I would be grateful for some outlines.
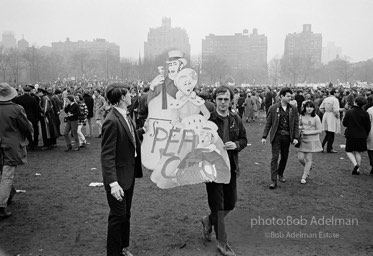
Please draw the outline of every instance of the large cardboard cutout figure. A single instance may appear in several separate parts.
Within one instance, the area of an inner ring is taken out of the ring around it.
[[[153,79],[150,85],[150,89],[148,92],[148,113],[149,129],[145,135],[144,133],[144,139],[142,143],[142,149],[141,147],[143,157],[142,162],[147,169],[154,170],[155,167],[160,158],[160,150],[165,148],[167,138],[172,127],[171,123],[172,117],[171,110],[169,106],[172,101],[176,99],[176,94],[178,90],[174,83],[174,80],[181,69],[187,64],[187,60],[184,58],[184,54],[178,50],[173,50],[168,53],[169,59],[166,63],[168,64],[168,73],[165,73],[163,66],[158,67],[159,75]]]
[[[194,70],[187,68],[181,70],[180,66],[185,64],[185,62],[180,62],[177,74],[173,73],[169,78],[173,82],[166,82],[167,79],[161,78],[162,74],[154,79],[150,88],[153,94],[148,103],[149,111],[149,129],[144,136],[144,140],[142,144],[142,160],[145,167],[152,170],[151,180],[161,188],[170,188],[185,185],[206,182],[229,183],[230,179],[229,159],[223,143],[217,133],[217,126],[213,123],[208,121],[210,114],[205,105],[203,99],[197,96],[193,90],[197,82],[197,74]],[[174,95],[170,95],[175,90],[171,89],[171,85],[178,89]],[[171,61],[169,66],[175,66]],[[168,104],[163,104],[165,99]],[[169,68],[170,75],[172,68]]]

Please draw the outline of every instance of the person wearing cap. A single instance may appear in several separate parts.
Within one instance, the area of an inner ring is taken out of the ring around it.
[[[131,103],[131,97],[129,92],[122,84],[110,84],[106,90],[106,97],[113,107],[106,117],[102,127],[101,158],[103,181],[110,210],[108,220],[107,247],[107,256],[117,256],[122,255],[129,256],[133,256],[129,250],[131,206],[135,182],[135,178],[139,178],[143,177],[141,159],[141,146],[140,137],[145,131],[143,128],[136,130],[132,119],[127,116],[127,108]]]
[[[216,108],[215,112],[211,113],[210,121],[216,124],[218,128],[217,132],[224,144],[224,148],[227,152],[229,157],[231,178],[229,184],[210,182],[206,184],[208,203],[210,210],[210,214],[201,218],[202,226],[202,233],[205,240],[210,241],[213,227],[217,238],[217,248],[222,255],[229,256],[234,256],[236,255],[228,243],[228,240],[225,228],[225,218],[230,211],[234,209],[237,201],[237,178],[240,173],[238,158],[238,153],[247,146],[247,139],[246,132],[241,119],[238,114],[228,110],[233,100],[233,91],[227,86],[219,86],[214,93],[214,99],[216,103]]]
[[[14,100],[15,103],[21,105],[24,109],[26,113],[28,120],[32,123],[33,129],[33,136],[31,141],[29,141],[30,146],[29,144],[31,150],[32,150],[36,149],[38,145],[39,135],[39,130],[38,123],[40,119],[41,113],[41,109],[39,105],[37,100],[32,96],[30,94],[33,88],[30,86],[25,86],[24,89],[24,93],[22,96],[18,97]]]
[[[12,102],[11,100],[17,96],[17,91],[6,83],[0,83],[0,118],[1,122],[0,129],[0,168],[1,173],[0,190],[0,219],[1,219],[11,216],[11,212],[9,212],[7,208],[8,204],[12,199],[11,191],[15,191],[13,185],[15,172],[17,166],[27,163],[27,152],[26,148],[27,144],[27,140],[32,141],[31,139],[33,130],[32,125],[27,118],[26,114],[22,106]]]
[[[150,85],[150,89],[148,93],[148,103],[162,92],[162,109],[167,109],[169,105],[169,102],[167,102],[167,95],[169,95],[173,98],[176,99],[176,94],[178,90],[174,83],[174,79],[175,79],[179,71],[181,71],[186,65],[188,61],[184,58],[184,54],[179,50],[173,50],[168,53],[169,58],[167,62],[168,66],[168,74],[166,77],[164,73],[163,67],[159,67],[160,74],[154,78]]]

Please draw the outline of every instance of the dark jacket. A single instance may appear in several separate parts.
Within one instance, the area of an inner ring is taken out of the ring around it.
[[[147,101],[148,96],[147,93],[143,93],[140,97],[138,101],[138,115],[142,117],[147,117],[148,115],[148,99]]]
[[[135,178],[141,178],[143,175],[141,161],[141,146],[139,137],[139,133],[144,129],[140,129],[135,135],[136,141],[134,142],[133,141],[130,129],[120,112],[114,108],[108,113],[108,114],[103,124],[102,131],[101,158],[101,162],[104,185],[106,190],[110,192],[110,184],[117,181],[123,190],[129,189],[133,183]],[[136,130],[131,118],[129,119],[134,130]],[[136,151],[137,155],[135,158],[135,147],[136,142]]]
[[[80,113],[80,108],[78,104],[77,103],[73,103],[66,106],[64,110],[67,115],[69,113],[73,115],[67,117],[67,120],[70,121],[77,121],[79,119]]]
[[[27,118],[26,114],[22,106],[9,101],[6,102],[0,102],[0,118],[1,122],[0,129],[0,154],[5,154],[1,158],[3,157],[4,165],[10,165],[14,166],[21,165],[27,162],[27,152],[26,148],[27,144],[26,137],[31,141],[31,135],[33,131],[32,125]]]
[[[26,93],[21,96],[14,99],[14,102],[22,106],[24,109],[26,113],[28,120],[33,123],[34,123],[40,120],[41,109],[37,100],[33,97],[27,93]]]
[[[88,113],[87,118],[92,118],[94,113],[93,114],[94,100],[89,94],[85,94],[84,93],[83,98],[88,110]]]
[[[229,112],[229,139],[236,144],[237,148],[236,150],[229,150],[227,151],[229,158],[230,162],[231,172],[235,172],[239,177],[240,171],[238,161],[238,153],[247,146],[247,140],[246,131],[243,125],[241,118],[235,113]],[[218,134],[221,139],[223,139],[223,135],[224,123],[222,119],[218,113],[215,111],[212,112],[209,120],[215,123],[218,127]]]
[[[345,136],[349,138],[358,138],[365,139],[368,137],[371,127],[369,114],[361,108],[359,107],[353,106],[352,109],[351,109],[347,111],[342,123],[346,128],[345,132]]]
[[[266,124],[263,133],[262,138],[266,139],[270,131],[270,142],[272,143],[275,137],[279,125],[279,121],[281,102],[273,104],[270,108],[269,108],[266,119]],[[291,108],[289,114],[289,126],[290,140],[291,142],[295,139],[299,140],[299,118],[298,111],[296,107],[290,104],[287,106]]]

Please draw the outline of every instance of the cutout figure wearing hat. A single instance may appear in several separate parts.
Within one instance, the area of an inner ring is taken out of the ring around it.
[[[173,123],[181,122],[186,123],[192,121],[196,119],[200,119],[199,113],[202,113],[205,120],[209,120],[210,114],[204,103],[204,99],[200,98],[193,90],[197,82],[198,77],[196,72],[193,69],[187,68],[180,71],[177,75],[174,81],[176,85],[179,90],[176,94],[176,99],[169,105],[172,110],[173,117],[172,119]],[[187,120],[192,118],[193,120]]]
[[[174,79],[175,79],[179,71],[183,69],[187,63],[187,61],[184,57],[184,53],[179,50],[173,50],[167,53],[169,58],[166,62],[168,65],[168,74],[169,75],[165,76],[164,71],[159,69],[160,74],[154,78],[150,85],[150,89],[148,95],[148,104],[150,101],[161,93],[162,95],[162,102],[161,109],[167,109],[169,104],[167,97],[167,95],[171,96],[172,98],[176,98],[177,89],[174,83]]]

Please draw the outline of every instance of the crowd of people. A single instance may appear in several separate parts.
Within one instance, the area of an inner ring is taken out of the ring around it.
[[[0,142],[1,146],[0,219],[11,216],[7,208],[14,195],[13,178],[17,166],[26,163],[26,146],[31,150],[51,150],[57,147],[57,138],[63,135],[65,140],[64,151],[77,151],[87,146],[87,138],[94,136],[102,139],[102,150],[101,154],[104,182],[110,209],[107,251],[109,255],[132,255],[129,251],[129,218],[135,177],[141,177],[141,143],[142,135],[147,129],[149,94],[153,96],[154,88],[151,84],[123,83],[111,81],[102,82],[92,81],[59,83],[45,85],[37,84],[21,86],[14,88],[5,83],[0,83]],[[338,153],[333,146],[335,134],[345,130],[346,144],[345,151],[352,164],[352,175],[360,175],[361,154],[367,150],[372,169],[369,174],[373,174],[373,96],[370,89],[347,89],[330,85],[323,88],[307,88],[258,86],[249,88],[221,86],[217,88],[206,86],[193,89],[195,94],[204,100],[203,111],[209,113],[207,118],[218,126],[218,132],[225,145],[231,164],[231,180],[229,184],[207,183],[208,202],[211,212],[201,219],[203,237],[209,242],[214,227],[218,243],[217,248],[224,255],[235,255],[228,244],[224,226],[224,218],[235,206],[237,199],[236,176],[239,172],[238,161],[238,152],[247,145],[246,131],[242,123],[256,122],[261,111],[266,114],[266,123],[263,130],[262,143],[266,143],[268,137],[271,144],[270,189],[277,189],[277,181],[287,182],[284,176],[291,143],[298,148],[298,159],[303,168],[303,174],[300,178],[300,183],[305,184],[312,170],[312,156],[314,152]],[[228,124],[235,125],[237,133],[230,132]],[[61,134],[61,119],[65,124]],[[325,135],[321,142],[320,134],[324,131]],[[119,166],[126,167],[126,171],[121,170]],[[39,145],[40,137],[40,130],[42,145]],[[182,97],[189,97],[186,92]],[[118,230],[117,225],[123,225]],[[122,125],[127,129],[121,130]]]

